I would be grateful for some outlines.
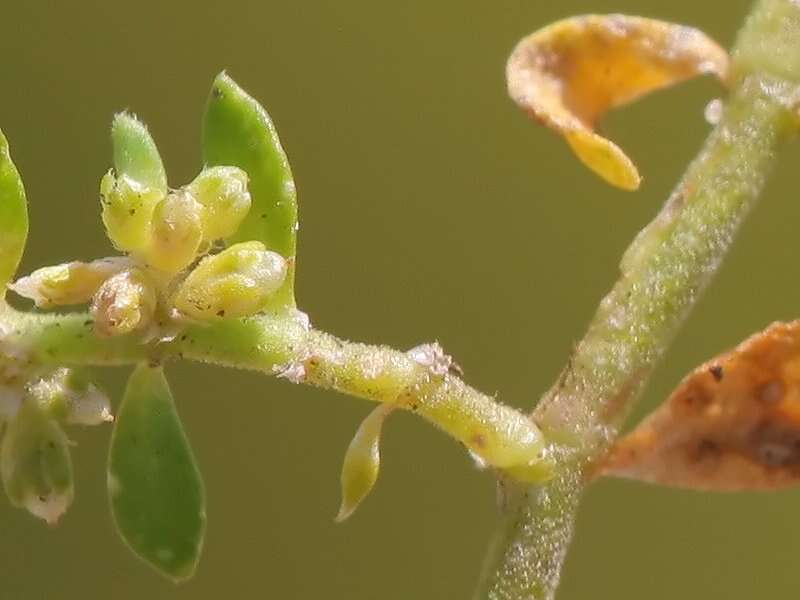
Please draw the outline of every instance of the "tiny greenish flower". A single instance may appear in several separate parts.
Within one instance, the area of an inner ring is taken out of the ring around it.
[[[155,285],[143,270],[132,268],[121,272],[106,280],[98,290],[93,299],[91,309],[95,333],[104,336],[118,336],[149,327],[153,323],[157,300]]]
[[[10,422],[0,447],[0,473],[7,496],[14,506],[26,508],[29,512],[51,524],[55,524],[72,502],[74,493],[72,464],[67,436],[57,422],[49,416],[33,398],[26,397],[14,419]]]
[[[215,255],[204,258],[177,289],[173,298],[173,305],[179,313],[191,319],[206,321],[226,317],[241,317],[255,314],[265,308],[271,296],[283,283],[287,269],[286,260],[275,252],[267,250],[262,243],[253,241],[236,244]]]
[[[203,234],[205,240],[210,241],[227,238],[235,234],[251,207],[251,198],[248,188],[248,176],[242,169],[230,166],[215,166],[203,170],[187,187],[190,192],[206,209],[203,216]]]
[[[116,248],[122,251],[131,252],[140,250],[146,246],[149,239],[150,226],[155,208],[165,195],[160,190],[147,187],[125,175],[117,176],[112,168],[101,180],[100,191],[102,210],[102,218],[108,236]]]
[[[57,369],[48,376],[33,383],[29,386],[29,394],[36,399],[48,414],[59,421],[67,424],[86,425],[97,425],[108,422],[113,421],[109,401],[106,395],[95,386],[88,378],[86,373],[81,370],[62,367]]]
[[[203,217],[204,207],[187,191],[181,190],[169,194],[158,203],[153,211],[148,240],[139,253],[144,261],[158,269],[170,273],[177,273],[191,264],[197,256],[203,237]]]
[[[129,265],[128,259],[121,257],[110,257],[96,260],[88,263],[77,261],[41,268],[7,286],[21,296],[33,300],[37,307],[46,309],[58,306],[80,304],[88,302],[105,280]]]

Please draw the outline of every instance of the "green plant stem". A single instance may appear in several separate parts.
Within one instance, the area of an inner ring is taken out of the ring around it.
[[[411,354],[386,347],[348,342],[306,326],[296,313],[223,321],[211,325],[186,327],[170,342],[144,344],[132,335],[109,338],[97,337],[92,330],[92,322],[87,314],[31,314],[0,306],[0,325],[10,329],[0,340],[20,352],[34,365],[120,365],[162,361],[172,358],[182,358],[232,367],[255,370],[377,402],[388,403],[417,413],[450,434],[487,463],[498,468],[515,467],[529,462],[539,455],[544,443],[539,431],[527,416],[470,387],[444,367],[422,363]],[[531,477],[540,474],[540,465],[530,469]]]
[[[800,4],[787,0],[763,0],[757,3],[740,35],[734,54],[734,87],[721,120],[656,219],[641,232],[621,260],[622,276],[603,301],[557,383],[547,392],[533,414],[548,439],[555,441],[553,451],[559,459],[556,478],[542,486],[526,486],[508,481],[502,482],[505,502],[496,536],[492,543],[475,598],[497,600],[545,600],[554,596],[583,487],[585,466],[602,454],[615,437],[626,413],[640,395],[651,372],[730,247],[736,230],[755,203],[774,162],[778,147],[796,128],[794,113],[800,70],[796,41],[800,32]]]

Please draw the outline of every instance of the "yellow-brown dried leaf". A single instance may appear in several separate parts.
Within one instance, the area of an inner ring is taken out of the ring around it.
[[[665,403],[650,415],[629,434],[617,442],[597,470],[597,474],[630,478],[665,485],[695,489],[723,491],[776,489],[800,483],[800,320],[787,323],[776,323],[750,338],[734,349],[701,366],[685,378]]]
[[[632,101],[650,92],[701,74],[712,73],[724,80],[728,77],[729,61],[727,53],[706,35],[697,29],[656,20],[616,14],[612,15],[585,15],[562,20],[535,32],[519,42],[507,62],[507,80],[509,93],[513,100],[534,119],[561,134],[585,165],[613,185],[628,190],[637,190],[641,179],[635,165],[617,145],[594,132],[597,121],[608,110]]]

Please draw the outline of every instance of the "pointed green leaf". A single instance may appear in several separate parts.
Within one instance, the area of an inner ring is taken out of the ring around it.
[[[135,553],[162,573],[175,581],[187,579],[194,573],[201,550],[206,521],[203,483],[181,424],[162,368],[139,365],[130,377],[123,401],[119,409],[111,441],[108,469],[108,486],[113,516],[122,537]]]
[[[203,143],[204,161],[209,166],[236,166],[245,171],[249,178],[248,188],[252,198],[251,209],[230,242],[261,241],[269,249],[289,260],[290,268],[282,288],[276,295],[276,306],[293,307],[294,259],[296,252],[297,208],[294,182],[288,161],[270,117],[261,105],[244,91],[226,73],[220,73],[214,82],[207,106],[203,128]]]
[[[167,180],[165,170],[159,153],[155,143],[145,125],[134,116],[127,113],[120,113],[115,116],[112,124],[111,135],[113,150],[114,165],[118,176],[125,175],[142,185],[150,189],[160,191],[163,195],[167,190]]]
[[[359,505],[370,492],[377,480],[380,466],[380,440],[383,423],[388,415],[394,410],[394,406],[386,404],[381,404],[370,412],[368,416],[363,420],[349,445],[345,454],[340,478],[342,498],[340,508],[335,520],[340,523],[350,517]]]
[[[13,278],[24,250],[28,232],[28,220],[26,199],[23,185],[19,174],[11,159],[8,143],[2,131],[0,131],[0,301],[5,297],[6,285]]]

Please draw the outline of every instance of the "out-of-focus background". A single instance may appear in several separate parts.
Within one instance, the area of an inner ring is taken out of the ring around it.
[[[470,383],[518,407],[530,407],[555,377],[617,271],[618,258],[635,233],[654,215],[707,132],[702,107],[722,91],[712,80],[698,80],[648,98],[606,119],[604,128],[636,160],[646,180],[635,195],[611,189],[580,165],[557,137],[527,121],[505,96],[504,60],[518,38],[556,19],[583,12],[626,12],[696,25],[729,46],[749,4],[746,0],[582,0],[269,2],[44,1],[4,3],[0,15],[0,119],[29,192],[32,229],[23,269],[111,253],[99,222],[98,180],[111,161],[107,127],[114,112],[128,107],[144,118],[159,143],[173,186],[190,180],[199,169],[199,122],[212,77],[224,68],[267,107],[276,122],[296,176],[301,212],[297,297],[316,325],[344,337],[406,348],[435,339],[458,359]],[[411,415],[396,415],[386,426],[381,478],[373,493],[349,523],[335,526],[341,456],[357,425],[371,407],[365,402],[253,374],[178,363],[168,371],[207,485],[209,522],[204,556],[194,580],[176,588],[131,556],[114,534],[105,495],[104,463],[110,427],[74,432],[78,498],[62,522],[52,530],[0,499],[0,600],[81,599],[456,599],[469,597],[495,516],[492,478],[476,471],[460,446]],[[581,510],[576,539],[567,563],[559,599],[790,598],[799,590],[800,497],[798,493],[716,495],[659,489],[625,482],[603,482],[591,489]],[[789,150],[729,258],[655,377],[636,418],[657,404],[686,371],[774,320],[800,316],[798,150]],[[126,371],[100,373],[110,392],[118,399]]]

